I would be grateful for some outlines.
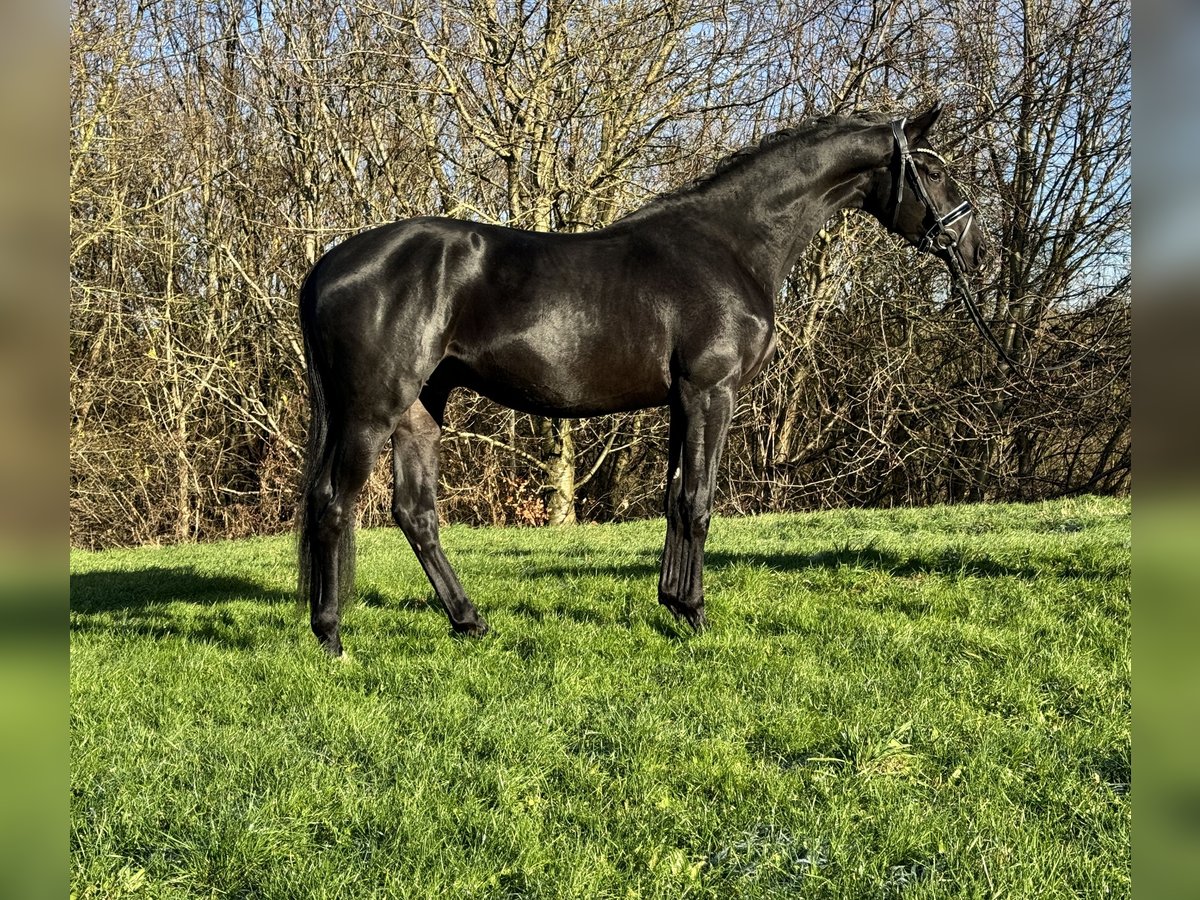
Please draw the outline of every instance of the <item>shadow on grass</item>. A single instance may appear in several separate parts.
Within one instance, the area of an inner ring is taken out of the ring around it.
[[[190,567],[151,567],[133,570],[107,570],[70,574],[70,610],[81,615],[71,620],[71,632],[76,634],[116,632],[154,639],[175,638],[243,650],[252,649],[258,644],[257,629],[229,610],[220,608],[226,602],[249,602],[273,605],[295,605],[296,594],[270,588],[241,577],[203,574]],[[188,603],[203,609],[199,614],[173,612],[167,605],[174,602]]]
[[[931,574],[976,577],[1017,577],[1027,579],[1037,578],[1042,573],[1030,566],[1012,566],[995,560],[986,555],[978,556],[951,549],[925,557],[904,556],[870,546],[859,548],[847,546],[813,554],[773,553],[711,553],[706,556],[709,563],[716,568],[741,564],[760,566],[779,571],[798,572],[819,569],[863,568],[883,571],[897,577]]]
[[[296,602],[294,593],[267,588],[255,582],[240,577],[205,575],[190,567],[152,567],[134,570],[107,570],[70,574],[70,610],[81,613],[96,613],[115,610],[144,611],[166,603],[181,601],[201,605],[214,605],[232,601],[248,601],[275,604]]]
[[[864,548],[843,547],[813,554],[708,551],[705,556],[707,570],[717,570],[742,565],[765,568],[774,571],[794,573],[826,569],[859,568],[883,571],[897,577],[910,577],[916,575],[943,575],[965,577],[1014,577],[1030,579],[1057,573],[1028,566],[1012,566],[983,555],[966,554],[952,549],[925,557],[905,556],[868,546]],[[649,578],[658,575],[659,564],[657,555],[642,562],[607,564],[598,553],[594,561],[574,556],[569,562],[522,568],[522,577],[569,577],[593,574],[617,578]]]
[[[432,593],[424,596],[414,595],[408,595],[402,596],[390,593],[378,587],[360,588],[356,598],[348,603],[351,609],[355,606],[378,609],[398,609],[416,611],[432,610],[442,612],[441,604]]]
[[[952,578],[989,578],[1012,577],[1028,580],[1061,574],[1054,567],[1014,566],[996,560],[985,554],[974,554],[950,547],[921,556],[898,554],[872,546],[856,547],[847,545],[816,553],[708,551],[705,568],[713,572],[744,565],[782,573],[798,574],[847,569],[882,571],[895,578],[936,575]],[[533,553],[523,548],[513,554],[522,560],[520,569],[507,574],[520,579],[573,579],[591,576],[614,579],[629,579],[647,584],[644,600],[647,604],[654,602],[653,582],[657,581],[659,558],[657,552],[646,551],[633,561],[607,562],[601,550],[592,557],[585,553],[560,554],[548,547],[544,553]],[[629,625],[627,617],[594,610],[590,606],[560,601],[536,603],[522,598],[506,605],[508,610],[535,623],[554,618],[589,625]],[[675,642],[685,641],[692,633],[691,628],[664,615],[647,617],[646,623],[662,637]],[[500,548],[490,556],[490,573],[502,572],[508,552]],[[464,583],[471,584],[473,562],[463,565]],[[778,623],[764,626],[782,633],[792,628]],[[913,612],[926,612],[925,604],[915,604]],[[1093,578],[1103,573],[1090,573]]]
[[[586,604],[560,602],[537,605],[526,600],[521,600],[507,610],[536,623],[558,620],[573,622],[580,625],[608,628],[618,627],[629,631],[633,626],[631,618],[623,614],[618,614],[612,610],[603,611]],[[678,643],[693,635],[694,631],[685,623],[672,617],[661,607],[657,612],[646,617],[644,623],[663,638]],[[647,594],[646,603],[653,602],[652,594]]]
[[[99,634],[116,632],[159,640],[166,638],[179,638],[200,643],[217,644],[240,650],[254,649],[258,644],[253,631],[240,625],[207,617],[195,620],[178,620],[161,616],[143,616],[131,621],[123,622],[118,626],[102,620],[90,619],[71,623],[72,633],[86,634],[90,632]]]

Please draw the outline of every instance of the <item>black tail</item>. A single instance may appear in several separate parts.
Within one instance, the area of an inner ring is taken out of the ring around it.
[[[306,446],[299,503],[296,515],[298,539],[298,602],[310,609],[314,590],[318,590],[321,584],[320,562],[316,557],[316,537],[319,517],[331,495],[331,448],[329,442],[333,424],[304,311],[313,307],[306,302],[309,285],[307,281],[301,292],[301,329],[303,334],[306,366],[306,378],[309,390],[310,423]],[[353,518],[343,530],[338,543],[338,597],[339,609],[345,606],[354,593],[356,552],[354,523]]]

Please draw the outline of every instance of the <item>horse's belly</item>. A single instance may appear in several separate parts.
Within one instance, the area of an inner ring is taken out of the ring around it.
[[[668,398],[670,378],[667,362],[630,347],[614,347],[583,343],[566,338],[553,342],[535,344],[523,339],[498,342],[472,353],[456,354],[461,384],[505,406],[534,414],[570,417],[580,417],[666,405]]]

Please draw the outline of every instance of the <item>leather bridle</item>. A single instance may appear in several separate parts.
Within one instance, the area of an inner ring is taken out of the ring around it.
[[[897,226],[906,180],[911,184],[913,192],[934,218],[934,222],[917,244],[919,250],[925,251],[936,247],[948,250],[964,269],[959,243],[970,227],[973,216],[973,209],[969,200],[964,200],[948,212],[941,214],[929,195],[919,174],[913,156],[918,153],[933,157],[945,167],[947,163],[939,154],[928,148],[910,148],[904,130],[906,119],[890,122],[899,157],[899,170],[895,183],[895,195],[893,207],[892,228]],[[962,222],[957,231],[952,230],[950,226]],[[939,244],[942,238],[948,239]]]
[[[982,315],[965,273],[966,267],[959,244],[969,229],[973,218],[973,208],[968,200],[964,200],[945,214],[940,213],[921,180],[913,155],[919,153],[931,156],[944,166],[948,165],[942,157],[930,148],[910,148],[904,129],[907,120],[903,118],[890,123],[899,159],[899,169],[895,182],[892,228],[896,231],[906,180],[910,185],[915,195],[934,219],[934,223],[916,244],[920,251],[938,249],[947,251],[946,259],[953,281],[962,295],[971,318],[976,327],[997,352],[1003,364],[1034,390],[1041,390],[1033,382],[1023,367],[1014,361],[995,336]],[[1051,372],[1073,366],[1093,351],[1087,350],[1074,359],[1056,365],[1035,367],[1040,372]],[[960,223],[957,232],[949,226]]]
[[[997,352],[1005,365],[1017,374],[1029,385],[1034,386],[1017,363],[1012,359],[988,326],[978,306],[965,274],[965,265],[959,244],[969,229],[973,218],[973,207],[966,199],[945,214],[940,213],[925,187],[912,156],[917,152],[931,156],[947,167],[946,161],[934,151],[926,148],[910,148],[904,129],[906,117],[890,123],[899,159],[899,169],[895,182],[892,228],[896,231],[906,180],[910,184],[915,195],[934,219],[934,223],[917,243],[919,250],[941,249],[947,251],[947,262],[954,282],[959,289],[975,326]],[[962,222],[956,232],[949,226]]]

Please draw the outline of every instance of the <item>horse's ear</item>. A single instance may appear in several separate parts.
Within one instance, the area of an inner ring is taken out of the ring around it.
[[[911,145],[928,133],[936,123],[943,109],[942,103],[938,99],[928,111],[911,119],[906,124],[905,129],[906,137]]]

